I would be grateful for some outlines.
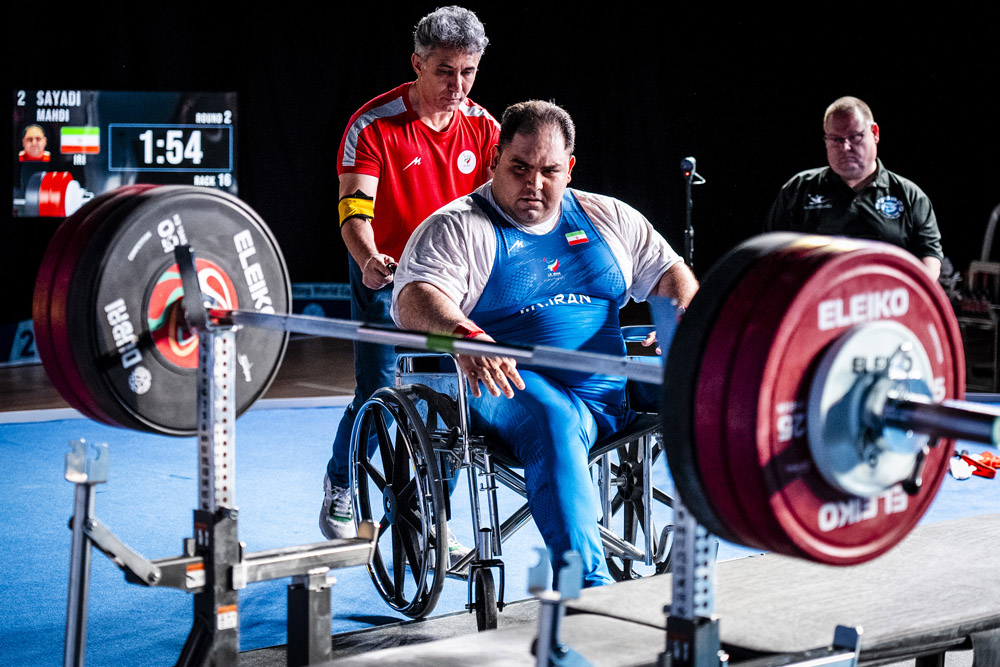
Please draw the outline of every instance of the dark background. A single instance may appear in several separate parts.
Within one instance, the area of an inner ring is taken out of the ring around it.
[[[867,100],[881,129],[880,155],[887,167],[917,182],[932,199],[942,231],[945,253],[960,271],[978,256],[989,213],[1000,201],[997,10],[952,5],[925,16],[892,12],[861,4],[770,12],[731,10],[708,4],[696,9],[614,3],[614,8],[468,3],[484,22],[490,40],[471,97],[499,117],[507,104],[530,98],[554,99],[571,113],[579,127],[573,187],[614,195],[644,212],[679,251],[683,247],[684,193],[679,162],[692,155],[707,183],[694,189],[695,271],[701,274],[730,247],[756,233],[779,187],[796,171],[825,164],[821,122],[826,104],[844,94]],[[239,195],[259,211],[277,236],[295,282],[347,282],[346,255],[336,222],[336,151],[347,120],[362,103],[414,76],[409,61],[414,23],[438,4],[295,4],[258,10],[249,4],[131,3],[78,4],[52,2],[8,20],[9,88],[239,91]],[[11,219],[0,234],[5,322],[28,319],[34,274],[56,221]]]

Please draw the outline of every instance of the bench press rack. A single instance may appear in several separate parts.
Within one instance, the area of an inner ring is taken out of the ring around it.
[[[238,511],[234,497],[235,473],[235,385],[229,381],[236,376],[235,329],[210,325],[200,297],[193,259],[187,246],[176,249],[185,289],[184,303],[190,325],[199,334],[198,394],[198,508],[194,510],[194,537],[184,539],[183,555],[150,561],[127,546],[94,516],[94,486],[107,481],[107,444],[96,445],[97,457],[88,460],[84,440],[70,442],[71,450],[66,456],[66,479],[76,485],[72,529],[72,541],[64,657],[64,667],[76,667],[84,665],[91,546],[97,547],[124,571],[128,582],[151,587],[176,588],[194,594],[194,621],[177,663],[178,667],[199,666],[237,667],[239,660],[238,592],[250,583],[292,577],[288,590],[288,666],[306,666],[330,660],[331,650],[330,570],[370,563],[378,529],[371,521],[359,526],[358,537],[250,553],[238,538]]]
[[[675,497],[674,513],[675,551],[672,579],[672,603],[663,609],[667,616],[666,651],[660,655],[659,667],[728,667],[730,657],[721,647],[719,625],[721,620],[714,614],[715,592],[715,556],[714,539],[704,526],[700,525],[683,504],[682,499]],[[765,667],[857,667],[860,653],[861,627],[836,626],[832,643],[828,647],[811,650],[799,655],[781,656],[776,662],[770,657]]]

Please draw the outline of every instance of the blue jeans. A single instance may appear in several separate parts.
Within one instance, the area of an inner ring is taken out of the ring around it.
[[[395,367],[396,353],[393,346],[353,342],[356,385],[354,397],[346,409],[337,429],[332,448],[332,456],[327,465],[327,472],[333,486],[347,487],[349,482],[350,448],[352,430],[355,419],[363,404],[377,389],[395,384]],[[378,290],[372,290],[363,285],[361,269],[353,258],[349,256],[349,273],[351,289],[351,316],[353,320],[385,326],[395,326],[390,314],[392,283]]]
[[[584,585],[588,587],[613,583],[608,570],[598,527],[599,503],[588,467],[588,450],[598,439],[625,427],[632,414],[613,415],[589,405],[575,393],[540,372],[521,370],[520,374],[526,385],[524,390],[515,390],[515,398],[493,397],[485,390],[480,398],[470,398],[472,430],[506,445],[523,465],[529,505],[535,522],[550,552],[555,576],[564,564],[562,554],[569,550],[578,551],[583,561]]]

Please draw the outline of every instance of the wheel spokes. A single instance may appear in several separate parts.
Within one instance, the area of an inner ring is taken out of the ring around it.
[[[404,433],[405,424],[397,422],[397,433],[394,459],[399,463],[392,468],[391,474],[387,473],[387,477],[391,477],[393,489],[398,489],[396,493],[398,497],[410,481],[410,449],[408,440]]]
[[[361,462],[361,466],[366,473],[368,478],[373,482],[377,489],[381,492],[385,492],[386,482],[381,471],[376,468],[368,458]]]
[[[444,411],[449,406],[428,389],[420,386],[417,390],[381,388],[366,403],[359,415],[352,444],[354,467],[356,478],[358,517],[368,519],[375,511],[381,515],[375,552],[369,570],[378,591],[391,607],[413,618],[418,618],[431,611],[440,593],[446,572],[447,553],[436,549],[431,535],[447,529],[441,509],[445,504],[442,485],[435,481],[438,477],[434,447],[425,423],[438,424],[449,419]],[[432,552],[436,560],[428,562]]]
[[[383,469],[387,471],[392,470],[394,463],[392,447],[392,441],[382,410],[378,409],[372,411],[377,433],[378,446],[382,457]]]
[[[391,532],[393,567],[393,598],[397,605],[403,606],[406,601],[403,596],[405,581],[406,557],[403,537],[400,530],[399,526],[393,525]]]

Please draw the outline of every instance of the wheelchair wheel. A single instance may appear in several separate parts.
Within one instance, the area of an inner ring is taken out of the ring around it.
[[[498,611],[495,582],[491,571],[486,568],[476,568],[473,575],[474,603],[474,610],[476,615],[477,627],[480,632],[486,630],[496,629],[498,624]]]
[[[644,551],[647,529],[645,524],[644,471],[639,440],[630,442],[611,453],[611,481],[614,492],[611,502],[611,530],[626,542]],[[606,559],[610,574],[618,582],[671,571],[672,517],[673,498],[653,484],[652,497],[653,525],[648,527],[653,533],[652,537],[654,562],[651,566],[646,566],[643,561],[612,553]],[[662,444],[658,441],[652,446],[652,463],[654,464],[663,452]],[[657,528],[658,520],[663,529]],[[606,552],[613,551],[606,546]]]
[[[448,563],[448,548],[436,548],[437,536],[447,536],[445,496],[436,456],[424,422],[414,403],[417,398],[412,391],[384,388],[375,392],[363,406],[355,421],[351,444],[355,515],[359,519],[379,522],[378,539],[369,572],[379,593],[392,608],[412,618],[423,617],[433,609],[441,592]]]
[[[449,442],[453,435],[457,436],[457,430],[459,426],[459,417],[456,402],[449,397],[423,384],[405,385],[402,389],[416,409],[431,441],[434,446]]]

